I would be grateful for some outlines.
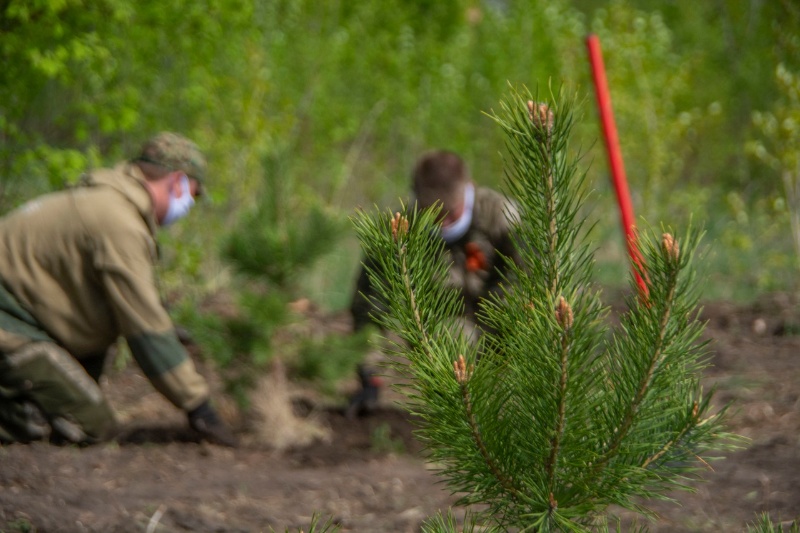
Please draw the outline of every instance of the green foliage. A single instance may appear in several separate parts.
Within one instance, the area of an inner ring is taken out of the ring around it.
[[[698,110],[680,109],[681,101],[690,89],[690,77],[692,61],[676,53],[672,42],[673,36],[659,12],[649,13],[634,9],[625,0],[616,0],[608,8],[598,10],[591,29],[601,40],[610,89],[614,103],[615,121],[619,130],[627,174],[641,210],[650,219],[674,218],[673,210],[680,206],[690,213],[705,206],[679,201],[693,199],[691,184],[683,184],[690,188],[683,197],[672,202],[662,202],[666,192],[680,192],[676,185],[693,144],[684,142],[693,132],[693,125],[704,118]]]
[[[441,144],[468,151],[485,129],[477,112],[467,116],[462,109],[485,109],[505,80],[556,75],[560,68],[554,44],[579,36],[580,26],[562,2],[548,4],[538,17],[525,16],[534,5],[514,2],[505,7],[477,6],[462,0],[427,5],[401,2],[318,3],[306,1],[273,1],[252,5],[236,0],[209,3],[180,1],[167,4],[143,4],[125,0],[106,0],[87,9],[78,2],[45,2],[35,17],[22,2],[12,2],[3,14],[8,44],[4,51],[6,101],[20,104],[4,109],[5,126],[15,172],[22,172],[28,160],[21,156],[38,143],[81,150],[112,145],[111,158],[126,154],[132,146],[124,139],[149,134],[154,129],[180,129],[209,148],[221,187],[215,192],[223,202],[244,202],[255,185],[250,172],[264,154],[277,144],[291,146],[298,157],[297,172],[320,177],[314,187],[327,202],[351,201],[354,172],[361,175],[355,184],[369,193],[392,191],[401,183],[391,181],[421,149]],[[489,35],[530,32],[550,38],[521,48],[511,41],[492,39],[490,49],[483,51]],[[62,129],[44,134],[42,123],[58,113]],[[491,176],[491,166],[478,163],[478,170]],[[62,169],[61,181],[70,179],[69,169]],[[389,178],[381,185],[375,174]]]
[[[368,350],[370,333],[369,328],[351,335],[331,334],[318,339],[314,338],[302,340],[297,355],[289,364],[291,370],[294,376],[298,378],[315,381],[327,392],[333,392],[332,386],[345,377],[353,374],[353,370],[359,362],[363,361],[364,357]]]
[[[251,278],[262,279],[281,290],[289,292],[300,274],[336,246],[348,227],[346,219],[329,209],[325,209],[318,200],[310,194],[301,195],[292,190],[293,179],[285,175],[283,168],[272,159],[267,159],[265,166],[265,188],[258,196],[258,202],[253,210],[242,213],[236,226],[230,233],[224,246],[223,256],[242,274]]]
[[[388,453],[401,454],[406,450],[402,440],[392,437],[391,427],[388,423],[384,423],[377,426],[372,432],[370,436],[370,446],[373,451],[377,453]]]
[[[477,531],[484,533],[501,533],[507,530],[497,527],[476,526],[476,517],[468,513],[464,520],[464,525],[459,529],[458,523],[451,510],[449,510],[445,516],[440,512],[433,517],[428,518],[421,526],[422,533],[441,533],[457,531],[461,533],[473,533]]]
[[[796,520],[792,521],[784,530],[784,524],[775,524],[770,517],[768,513],[761,513],[759,516],[757,521],[747,526],[747,533],[796,533],[800,532],[800,523]]]
[[[132,155],[141,141],[156,130],[173,129],[189,135],[208,151],[212,180],[203,223],[174,228],[169,233],[192,250],[193,260],[168,262],[167,268],[185,277],[189,268],[200,291],[212,290],[219,281],[218,242],[240,209],[251,209],[261,185],[264,157],[284,153],[282,175],[305,186],[294,188],[289,195],[312,193],[321,209],[348,210],[361,204],[394,204],[406,191],[408,169],[422,150],[439,147],[457,150],[468,161],[477,180],[490,186],[500,182],[501,136],[479,111],[491,109],[507,82],[527,84],[534,79],[573,80],[589,86],[589,72],[583,40],[589,29],[600,35],[623,149],[637,212],[650,221],[687,219],[690,211],[721,220],[706,227],[732,230],[724,201],[730,191],[741,193],[750,212],[768,205],[778,191],[777,171],[744,158],[742,140],[754,138],[753,109],[768,109],[782,92],[771,74],[779,63],[792,73],[798,69],[798,8],[791,2],[697,4],[692,0],[665,3],[643,0],[616,1],[605,7],[579,0],[483,2],[452,0],[444,2],[271,0],[254,4],[237,0],[152,3],[129,0],[103,0],[89,4],[75,0],[9,1],[0,6],[0,61],[0,211],[6,211],[30,196],[74,182],[82,171]],[[589,170],[588,184],[599,191],[598,201],[610,212],[615,205],[602,164]],[[755,226],[743,232],[743,237],[772,232],[776,222],[768,209]],[[581,138],[596,138],[596,120],[576,125]],[[599,144],[588,148],[590,158],[606,159]],[[762,241],[764,249],[781,250],[784,241]],[[336,285],[343,286],[352,274],[342,267]],[[614,216],[599,223],[616,228]],[[756,245],[748,253],[755,258],[763,251]],[[743,266],[733,277],[752,272]],[[624,253],[610,260],[625,262]]]
[[[4,67],[0,76],[0,101],[5,102],[0,111],[0,132],[5,141],[1,148],[2,176],[12,176],[26,167],[36,171],[37,178],[48,176],[47,168],[63,163],[59,149],[41,143],[45,132],[54,135],[72,135],[75,131],[71,122],[77,107],[87,105],[70,97],[78,94],[91,97],[102,90],[103,81],[114,59],[108,46],[93,29],[94,23],[104,18],[112,23],[125,20],[128,14],[122,3],[111,1],[93,3],[90,7],[75,1],[50,1],[36,2],[10,1],[3,4],[0,13],[0,25],[4,36],[0,54]],[[82,170],[88,161],[84,159],[66,170]],[[61,180],[63,176],[57,174],[49,176],[50,182]],[[37,150],[43,144],[44,152]]]
[[[796,255],[792,254],[792,233],[789,229],[791,212],[785,200],[779,196],[761,198],[756,201],[749,201],[739,193],[733,191],[716,201],[715,216],[708,221],[708,233],[715,236],[701,266],[710,281],[706,294],[708,298],[733,298],[743,301],[751,300],[757,295],[772,291],[793,290],[797,288],[797,270]]]
[[[259,374],[259,370],[264,369],[272,356],[271,341],[274,331],[286,318],[285,300],[268,296],[254,297],[245,292],[236,314],[227,316],[214,309],[209,310],[198,308],[195,301],[185,300],[174,311],[175,320],[190,332],[193,340],[201,349],[204,356],[216,364],[224,381],[226,390],[236,399],[238,404],[244,407],[248,405],[249,392]]]
[[[711,413],[711,395],[703,393],[699,379],[706,362],[705,344],[699,340],[704,326],[698,320],[698,285],[693,266],[700,235],[695,229],[680,237],[641,234],[640,251],[648,290],[631,297],[618,330],[608,331],[607,313],[592,280],[593,261],[580,214],[585,200],[582,174],[569,150],[570,133],[576,122],[575,102],[558,93],[548,105],[554,116],[552,127],[531,119],[526,103],[532,96],[514,91],[494,118],[505,134],[509,154],[505,185],[520,207],[516,231],[524,264],[506,284],[503,296],[484,303],[483,315],[493,332],[485,333],[477,345],[472,345],[454,321],[460,309],[460,297],[440,281],[447,276],[440,241],[428,238],[435,227],[435,212],[403,213],[388,225],[385,216],[361,214],[355,224],[367,256],[378,259],[369,276],[389,311],[378,318],[383,326],[404,341],[393,352],[395,367],[411,379],[407,391],[411,410],[423,420],[419,434],[450,488],[462,496],[460,504],[481,504],[480,518],[498,526],[523,531],[587,531],[611,504],[648,514],[638,498],[658,498],[674,487],[690,490],[687,480],[695,478],[711,451],[727,448],[721,426],[724,411]]]
[[[241,214],[238,221],[223,242],[222,256],[234,269],[237,276],[234,287],[238,289],[237,313],[234,317],[222,319],[213,314],[197,312],[192,304],[185,306],[181,319],[190,330],[203,331],[196,340],[206,354],[221,367],[229,388],[243,404],[258,372],[272,357],[272,336],[288,320],[287,305],[296,296],[298,278],[334,247],[345,231],[345,219],[324,208],[310,195],[295,194],[295,182],[284,174],[281,159],[276,157],[264,160],[264,190],[259,194],[257,203],[252,209]],[[306,344],[297,369],[306,376],[333,377],[332,367],[339,359],[323,359],[323,347]],[[346,359],[354,359],[354,348],[331,339],[329,345],[340,345],[333,351]]]
[[[656,0],[613,1],[612,8],[597,10],[596,3],[575,0],[574,4],[589,16],[601,18],[603,10],[614,13],[605,17],[630,24],[607,24],[606,30],[613,34],[601,34],[605,55],[610,67],[609,75],[615,110],[625,106],[636,117],[636,108],[626,101],[633,95],[646,98],[662,98],[656,82],[672,75],[685,79],[680,84],[682,90],[676,93],[674,80],[667,80],[666,100],[663,111],[672,111],[657,119],[667,124],[687,112],[692,119],[685,133],[686,137],[678,154],[684,169],[680,181],[681,185],[703,184],[731,189],[736,186],[764,194],[773,190],[772,177],[749,165],[741,147],[751,132],[750,115],[753,109],[763,109],[776,98],[778,91],[770,79],[774,67],[782,62],[796,69],[798,60],[797,28],[800,23],[800,9],[792,2],[772,2],[754,3],[726,0],[716,3],[697,4],[691,0],[677,0],[666,3]],[[654,30],[654,52],[670,60],[661,65],[653,63],[641,51],[646,44],[641,41],[630,51],[606,45],[607,39],[619,42],[650,24],[655,16],[663,30]],[[631,135],[621,128],[621,136],[626,158],[641,158],[640,148],[654,142],[637,136],[638,130],[631,131]],[[639,90],[648,84],[653,93],[649,96],[643,95]],[[624,58],[637,58],[641,60],[629,63]],[[669,37],[669,43],[664,41],[664,29]],[[648,111],[646,121],[651,122],[653,118]]]
[[[5,2],[0,13],[5,42],[0,52],[5,67],[0,75],[2,114],[4,175],[13,179],[20,175],[45,176],[43,169],[56,167],[49,182],[62,184],[75,180],[76,172],[100,162],[97,158],[86,158],[78,164],[62,166],[60,159],[74,150],[97,155],[99,147],[114,146],[106,156],[130,155],[133,146],[119,140],[130,134],[134,144],[157,129],[174,129],[189,133],[215,110],[226,116],[233,104],[221,110],[222,92],[216,92],[221,84],[217,80],[239,68],[234,77],[244,74],[242,61],[231,61],[255,31],[241,25],[248,20],[244,3],[233,1],[208,6],[203,2],[172,2],[168,4],[143,4],[126,0],[106,0],[89,5],[73,0],[30,3],[19,1]],[[224,36],[227,47],[216,46]],[[119,153],[119,143],[127,150]]]
[[[213,360],[223,368],[232,364],[238,354],[249,348],[253,343],[253,330],[235,319],[225,319],[215,314],[196,314],[195,308],[186,306],[184,313],[177,314],[182,318],[181,323],[187,324],[191,331],[195,332],[196,341]]]
[[[8,530],[11,532],[26,533],[35,532],[35,527],[31,524],[29,520],[25,518],[18,518],[8,523],[8,527],[12,529]]]
[[[763,290],[795,290],[797,285],[795,272],[783,266],[787,262],[786,213],[772,208],[779,193],[776,171],[753,165],[741,148],[745,140],[753,137],[753,125],[748,118],[752,110],[762,108],[775,100],[781,89],[769,79],[775,64],[797,65],[797,29],[800,22],[800,10],[789,1],[757,4],[725,1],[714,5],[683,0],[667,3],[649,0],[617,1],[606,7],[578,0],[574,2],[590,19],[590,29],[600,37],[624,160],[637,214],[654,224],[665,219],[685,225],[691,217],[705,221],[716,250],[709,297],[748,299]],[[609,208],[614,203],[605,178],[590,170],[590,182],[600,189],[602,203]],[[744,208],[751,215],[744,225],[727,203],[729,194],[737,194],[745,201]],[[618,264],[624,260],[624,241],[618,254],[608,258]],[[763,258],[768,255],[777,260],[776,268],[767,268]],[[594,147],[593,157],[606,160]],[[753,245],[743,248],[741,244],[751,240]]]
[[[475,5],[462,0],[432,4],[419,4],[393,0],[389,2],[311,2],[275,3],[264,8],[265,47],[274,59],[275,76],[285,81],[280,88],[284,101],[293,103],[298,110],[291,140],[303,151],[305,163],[315,163],[327,179],[319,181],[319,194],[332,202],[360,203],[363,199],[388,200],[405,188],[407,170],[420,151],[438,145],[489,157],[487,130],[478,110],[488,108],[507,79],[525,80],[534,75],[542,77],[557,75],[561,67],[547,38],[522,46],[508,39],[495,39],[496,35],[533,33],[556,37],[561,42],[577,34],[575,21],[562,2],[552,3],[536,17],[525,16],[545,3],[513,2],[504,7]],[[475,156],[476,174],[497,180],[492,163]],[[325,55],[316,53],[323,46]]]
[[[792,72],[783,64],[779,64],[774,74],[782,96],[775,102],[770,112],[754,112],[753,121],[763,139],[749,142],[747,146],[748,152],[760,161],[766,164],[780,174],[784,188],[784,195],[789,213],[790,226],[792,231],[797,259],[796,265],[800,268],[800,70]]]

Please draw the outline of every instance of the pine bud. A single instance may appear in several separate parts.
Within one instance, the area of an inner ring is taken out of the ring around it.
[[[407,218],[403,216],[397,211],[391,223],[392,233],[392,237],[395,242],[404,235],[408,232],[408,228],[409,226]]]
[[[554,115],[547,104],[543,103],[536,103],[530,100],[527,103],[530,119],[537,128],[552,130],[554,121]]]
[[[679,257],[679,252],[680,252],[678,243],[670,233],[664,233],[662,236],[662,249],[666,257],[673,262],[677,262]]]
[[[564,297],[560,296],[555,312],[557,322],[564,330],[568,330],[572,327],[574,319],[572,309]]]
[[[454,372],[456,380],[459,384],[465,384],[470,378],[474,369],[474,365],[470,365],[468,369],[463,355],[459,355],[459,358],[453,362]]]

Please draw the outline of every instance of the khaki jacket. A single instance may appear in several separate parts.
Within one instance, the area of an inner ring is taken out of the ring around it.
[[[504,276],[511,277],[508,267],[502,257],[507,257],[519,265],[520,260],[511,235],[511,221],[518,215],[514,205],[500,193],[485,187],[476,187],[475,200],[471,225],[463,237],[453,243],[445,243],[445,261],[450,264],[447,283],[461,292],[464,303],[464,316],[472,322],[476,322],[476,315],[481,300],[498,291]],[[351,312],[356,330],[370,322],[370,313],[376,309],[376,294],[371,285],[366,269],[362,268],[356,283],[355,292],[351,301]]]
[[[161,301],[155,278],[154,266],[157,259],[156,223],[152,201],[144,183],[145,179],[138,167],[129,163],[123,163],[114,168],[97,170],[88,175],[81,187],[49,194],[32,200],[0,220],[0,352],[11,351],[32,340],[53,339],[79,360],[103,354],[121,335],[126,339],[137,362],[156,388],[179,408],[191,410],[208,398],[208,388],[175,334],[174,327]]]

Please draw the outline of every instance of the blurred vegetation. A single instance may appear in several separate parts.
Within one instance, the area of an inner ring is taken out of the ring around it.
[[[333,395],[336,391],[335,386],[344,378],[354,377],[357,364],[363,362],[365,355],[370,348],[370,332],[368,328],[350,335],[339,335],[331,334],[303,340],[298,347],[296,356],[290,363],[291,376],[295,379],[300,379],[313,382],[320,392]]]
[[[768,513],[761,513],[755,522],[747,525],[747,533],[800,533],[800,522],[794,520],[785,524],[783,523],[777,523],[773,521]]]
[[[262,345],[282,318],[271,314],[289,299],[304,295],[328,311],[347,307],[360,256],[354,233],[341,224],[357,206],[390,206],[407,193],[409,169],[422,151],[438,146],[464,155],[478,181],[494,187],[502,184],[502,135],[487,116],[510,86],[568,85],[594,101],[584,38],[591,32],[600,38],[625,163],[637,217],[648,225],[684,225],[689,217],[708,231],[707,298],[747,299],[762,291],[798,290],[800,250],[793,252],[792,223],[797,229],[797,112],[796,81],[800,73],[800,6],[792,0],[759,1],[621,0],[600,3],[583,0],[382,0],[313,2],[309,0],[172,0],[164,3],[127,0],[0,0],[0,212],[8,211],[29,197],[73,183],[82,171],[132,156],[144,138],[159,130],[181,131],[206,148],[210,163],[210,200],[190,219],[163,233],[163,284],[192,331],[216,332],[210,352],[221,361],[235,359],[234,351]],[[575,133],[592,163],[587,181],[594,190],[594,215],[601,217],[594,235],[602,282],[619,286],[628,266],[596,111],[590,104]],[[221,291],[235,291],[250,317],[244,321],[203,316],[200,304]],[[266,282],[242,271],[245,264],[261,270]]]
[[[405,445],[401,439],[393,436],[391,427],[386,421],[376,427],[372,432],[370,436],[370,449],[377,453],[386,453],[401,454],[406,452]]]

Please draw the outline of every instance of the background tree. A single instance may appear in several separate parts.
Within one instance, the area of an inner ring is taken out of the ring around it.
[[[181,131],[207,149],[212,180],[202,217],[163,233],[163,287],[174,308],[199,308],[218,291],[240,292],[233,266],[220,253],[231,235],[257,207],[264,192],[264,172],[273,172],[291,194],[290,205],[318,205],[335,218],[344,218],[360,205],[394,205],[407,194],[410,165],[425,149],[446,147],[463,155],[479,181],[491,187],[501,183],[502,134],[483,113],[508,86],[547,78],[589,87],[590,75],[584,40],[590,30],[600,36],[636,212],[650,220],[668,219],[683,224],[692,216],[703,221],[712,249],[706,257],[709,298],[747,299],[762,291],[798,290],[798,278],[788,209],[779,169],[745,156],[743,143],[763,136],[751,119],[753,109],[770,113],[782,90],[772,74],[779,63],[790,73],[800,69],[798,8],[793,1],[757,2],[723,1],[698,5],[693,1],[618,0],[601,4],[579,0],[448,0],[443,2],[384,0],[314,2],[310,0],[176,0],[158,3],[129,0],[0,0],[0,212],[7,212],[29,197],[73,183],[86,168],[109,164],[134,152],[142,139],[161,129]],[[348,306],[359,258],[357,237],[350,232],[321,260],[302,269],[294,284],[325,310],[337,311]],[[588,169],[585,186],[596,191],[598,247],[596,277],[604,285],[617,286],[629,267],[605,166],[597,163]],[[589,159],[605,161],[592,113],[573,130]],[[280,167],[264,166],[264,160],[280,156]]]

